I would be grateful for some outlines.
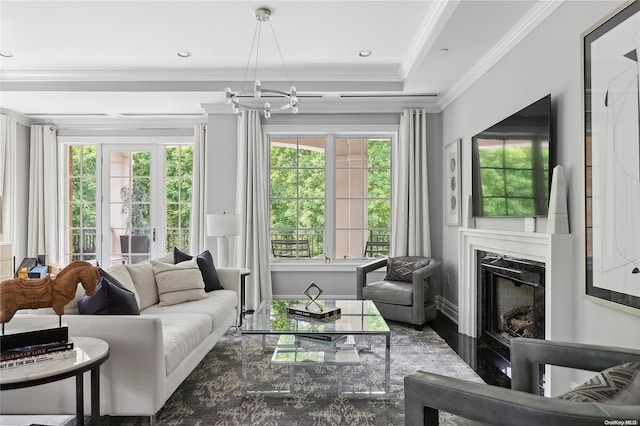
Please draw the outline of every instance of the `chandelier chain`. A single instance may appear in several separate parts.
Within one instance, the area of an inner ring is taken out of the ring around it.
[[[255,44],[257,34],[259,31],[260,22],[258,20],[255,27],[251,45],[242,81],[242,90],[243,92],[247,90],[245,85],[247,81],[247,77]],[[255,73],[257,72],[254,68],[254,81],[255,79]]]
[[[241,85],[242,90],[240,92],[232,91],[230,87],[225,88],[225,96],[227,103],[231,103],[234,114],[239,114],[245,111],[256,111],[262,114],[265,118],[269,118],[272,112],[279,112],[289,110],[295,115],[298,111],[298,101],[296,89],[292,84],[288,91],[267,88],[262,86],[262,82],[258,79],[259,51],[261,40],[262,30],[261,23],[268,21],[287,81],[291,84],[291,79],[282,54],[271,20],[271,11],[268,9],[261,8],[256,11],[256,25],[253,36],[250,50]],[[255,56],[253,76],[253,88],[251,89],[245,87],[249,73],[249,68],[252,62],[252,55],[255,47]],[[243,102],[242,98],[251,98],[251,102]],[[268,98],[273,98],[277,104],[272,106],[272,101]],[[263,105],[259,105],[263,98],[265,101]]]
[[[269,26],[273,35],[276,47],[281,60],[282,66],[283,68],[288,82],[291,84],[291,79],[284,61],[278,41],[274,31],[273,26],[271,23],[271,19],[269,19]]]

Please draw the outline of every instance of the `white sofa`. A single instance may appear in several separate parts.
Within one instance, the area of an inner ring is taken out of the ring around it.
[[[240,269],[218,268],[217,274],[224,289],[206,293],[207,298],[166,306],[158,306],[157,289],[155,303],[146,306],[153,301],[155,282],[150,263],[140,265],[121,265],[104,269],[129,288],[132,281],[141,315],[96,315],[64,314],[61,320],[68,325],[70,336],[86,336],[99,338],[109,342],[110,358],[101,366],[100,389],[101,415],[126,416],[149,416],[153,425],[155,415],[178,387],[212,348],[218,340],[238,319],[240,287]],[[75,414],[75,379],[70,379],[35,387],[1,392],[0,414]],[[44,315],[40,312],[20,311],[6,326],[7,331],[13,328],[27,329],[57,326],[59,317],[48,313]],[[90,413],[89,374],[85,375],[85,412]],[[77,298],[66,307],[65,312],[77,312]],[[171,263],[173,259],[168,256],[160,260]]]

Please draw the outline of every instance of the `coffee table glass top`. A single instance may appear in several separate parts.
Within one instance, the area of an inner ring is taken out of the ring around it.
[[[310,334],[370,334],[379,335],[390,334],[390,329],[372,301],[366,300],[317,300],[321,305],[328,308],[338,306],[341,310],[341,314],[335,318],[319,320],[287,314],[287,308],[299,304],[305,304],[309,300],[266,300],[261,302],[257,310],[243,325],[241,330],[241,334],[297,334],[301,333]]]

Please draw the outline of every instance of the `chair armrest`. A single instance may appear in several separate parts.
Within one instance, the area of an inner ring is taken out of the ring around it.
[[[236,268],[216,268],[216,272],[220,281],[220,283],[224,289],[228,290],[232,290],[240,293],[240,269]]]
[[[533,393],[537,393],[538,383],[538,364],[546,364],[584,370],[599,371],[625,362],[640,361],[640,350],[588,344],[525,338],[513,338],[511,343],[512,389]]]
[[[365,264],[358,266],[357,266],[356,270],[357,272],[361,272],[365,274],[381,268],[387,266],[388,258],[380,258],[382,259],[377,259],[369,262]]]
[[[579,403],[544,397],[500,387],[476,383],[422,371],[416,371],[404,377],[405,411],[405,424],[409,426],[438,424],[438,410],[492,425],[513,425],[516,419],[519,426],[559,425],[568,426],[585,426],[594,425],[602,426],[605,419],[637,419],[640,415],[640,407],[607,404]]]
[[[361,301],[362,298],[362,288],[367,284],[366,275],[368,273],[381,268],[387,266],[387,262],[388,258],[381,259],[377,259],[363,265],[357,266],[356,269],[357,286],[356,291],[356,298]]]
[[[412,275],[414,285],[415,284],[424,284],[429,277],[434,276],[440,272],[440,268],[442,263],[440,260],[432,259],[431,260],[428,265],[425,266],[414,271]]]
[[[240,269],[236,268],[226,268],[222,267],[220,268],[216,268],[216,270],[220,283],[225,290],[234,290],[237,294],[236,298],[237,302],[236,308],[238,316],[237,320],[239,321],[242,309],[241,290],[241,276]]]

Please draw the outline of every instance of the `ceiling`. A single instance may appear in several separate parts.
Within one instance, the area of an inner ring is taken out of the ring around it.
[[[0,108],[39,121],[55,122],[63,118],[203,117],[206,112],[230,112],[230,107],[224,103],[224,88],[240,89],[256,24],[255,9],[266,6],[272,10],[271,23],[286,67],[285,71],[268,26],[263,27],[257,76],[266,87],[285,89],[295,84],[300,98],[300,113],[347,109],[372,110],[382,105],[420,106],[439,111],[544,19],[563,1],[500,0],[426,1],[330,1],[316,0],[255,2],[247,0],[157,1],[0,1],[0,52],[11,57],[0,56]],[[364,59],[357,54],[366,49],[373,53]],[[178,57],[180,50],[192,53],[189,58]]]

